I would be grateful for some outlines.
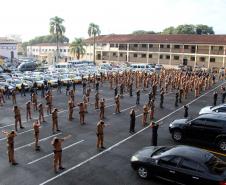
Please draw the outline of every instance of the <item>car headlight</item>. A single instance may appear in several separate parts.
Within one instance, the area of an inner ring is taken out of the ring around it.
[[[170,122],[169,127],[172,127],[174,125],[171,123]]]
[[[131,161],[138,161],[139,160],[138,157],[134,156],[132,156]]]

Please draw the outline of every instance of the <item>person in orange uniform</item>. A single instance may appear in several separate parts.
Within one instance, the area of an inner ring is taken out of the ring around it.
[[[97,133],[96,131],[97,137],[97,149],[101,148],[104,149],[105,149],[104,144],[103,146],[104,138],[104,129],[105,125],[103,120],[100,120],[97,124]]]
[[[19,123],[21,129],[25,128],[22,126],[21,117],[20,111],[19,107],[15,105],[13,111],[14,111],[15,119],[15,129],[17,132],[17,124]]]
[[[19,163],[16,163],[14,155],[14,139],[16,136],[16,132],[12,130],[13,131],[9,132],[3,130],[2,132],[7,138],[7,143],[8,157],[9,163],[11,163],[12,165],[16,165]]]
[[[54,151],[53,149],[54,155],[54,162],[53,160],[54,172],[57,173],[59,169],[60,170],[66,169],[62,166],[62,144],[65,140],[70,138],[72,136],[70,135],[67,136],[63,138],[59,138],[55,137],[52,141],[51,144],[53,145]]]
[[[100,102],[100,112],[99,116],[100,120],[102,120],[106,117],[104,116],[105,110],[105,99],[103,98]]]
[[[40,150],[40,146],[38,145],[39,139],[40,124],[39,120],[36,120],[33,124],[34,133],[35,143],[35,150],[38,151]]]
[[[79,102],[81,103],[77,104],[79,107],[80,123],[82,125],[86,123],[84,121],[85,117],[84,104],[83,102]]]
[[[12,93],[12,101],[13,105],[17,104],[16,99],[16,90],[13,90]]]
[[[120,113],[120,99],[118,94],[115,98],[115,107],[116,105],[115,109],[115,113]]]
[[[96,92],[95,97],[95,109],[99,109],[99,94],[100,93]]]
[[[50,92],[48,92],[46,96],[45,96],[47,108],[47,114],[50,114],[52,110],[52,100]]]
[[[39,118],[39,122],[45,122],[44,117],[44,112],[42,103],[41,102],[38,106]]]
[[[72,121],[73,117],[73,113],[74,103],[72,100],[69,100],[68,103],[68,120],[71,121]]]
[[[143,110],[142,123],[144,127],[147,123],[148,110],[148,106],[146,105],[143,106]]]
[[[58,111],[55,107],[52,113],[52,133],[55,134],[55,128],[56,130],[56,131],[60,131],[58,127],[58,118],[57,111]]]
[[[26,104],[26,118],[28,122],[28,118],[31,119],[32,119],[31,114],[31,103],[29,100]]]
[[[33,110],[37,111],[38,107],[36,106],[38,105],[37,101],[37,97],[35,93],[32,93],[32,100],[33,106]]]

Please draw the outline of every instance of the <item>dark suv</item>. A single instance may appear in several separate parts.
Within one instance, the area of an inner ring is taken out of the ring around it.
[[[172,138],[176,141],[182,141],[182,140],[187,138],[202,141],[200,142],[205,142],[209,144],[213,144],[219,149],[222,151],[226,152],[226,116],[222,114],[218,113],[219,114],[205,114],[191,120],[187,119],[178,119],[173,121],[169,126],[169,130],[172,135]]]

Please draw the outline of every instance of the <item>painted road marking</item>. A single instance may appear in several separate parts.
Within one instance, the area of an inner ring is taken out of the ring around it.
[[[66,174],[73,170],[74,170],[85,164],[94,159],[100,156],[109,151],[118,146],[142,132],[149,128],[149,126],[147,126],[126,138],[113,145],[105,150],[93,156],[78,164],[57,175],[41,183],[40,185],[44,185]],[[189,105],[204,96],[218,88],[222,85],[226,83],[226,82],[224,82],[213,89],[207,92],[195,99],[188,103],[188,105]],[[177,112],[184,107],[182,106],[169,114],[158,120],[157,123],[162,121],[173,114]],[[141,113],[140,116],[142,115]]]
[[[32,161],[26,164],[29,164],[27,165],[33,164],[37,162],[50,156],[54,154],[53,152],[49,154],[37,159]],[[65,149],[71,148],[71,147],[81,143],[85,141],[83,140],[81,140],[77,142],[70,145],[66,147],[62,148],[62,150],[67,150]]]

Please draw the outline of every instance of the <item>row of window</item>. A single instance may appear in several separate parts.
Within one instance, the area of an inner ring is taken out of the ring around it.
[[[43,50],[36,49],[32,49],[33,52],[36,52],[34,51],[39,52],[37,51],[47,52],[50,51],[48,52],[52,51],[56,51],[56,49],[41,49]],[[69,52],[71,51],[68,49],[59,49],[60,52],[66,52],[64,53]],[[26,50],[29,52],[29,49]]]
[[[16,47],[5,46],[1,46],[0,49],[15,50],[16,50]]]

